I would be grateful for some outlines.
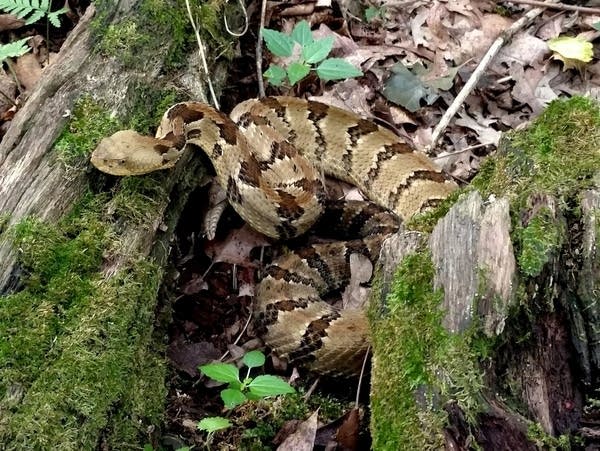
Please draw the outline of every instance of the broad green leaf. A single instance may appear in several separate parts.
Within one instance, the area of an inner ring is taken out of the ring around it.
[[[307,76],[310,71],[310,67],[306,64],[299,63],[297,62],[293,62],[288,66],[287,73],[291,85],[293,85]]]
[[[209,364],[200,366],[199,368],[202,373],[208,377],[216,381],[229,383],[234,382],[239,382],[239,371],[237,367],[232,364],[218,363]]]
[[[597,30],[600,31],[600,22],[596,22],[592,24],[592,27]]]
[[[276,30],[274,30],[263,28],[263,36],[265,43],[267,47],[274,55],[282,57],[287,57],[292,55],[294,45],[294,41],[291,37]]]
[[[18,57],[26,53],[31,49],[26,43],[29,39],[28,37],[5,45],[0,45],[0,62],[1,62],[8,58]]]
[[[243,363],[249,368],[261,367],[265,362],[265,355],[261,351],[255,350],[249,352],[244,355],[243,359]]]
[[[265,71],[263,75],[268,78],[270,83],[276,86],[280,86],[283,83],[287,76],[287,73],[285,69],[279,66],[275,65],[270,65],[270,67]]]
[[[230,427],[232,424],[228,419],[221,417],[209,417],[201,420],[197,425],[198,429],[204,431],[211,433],[212,432]]]
[[[301,46],[305,46],[310,44],[314,41],[312,34],[309,23],[305,19],[296,24],[291,34],[292,39],[301,45]]]
[[[303,47],[302,52],[303,57],[306,62],[310,64],[315,64],[325,59],[330,52],[333,46],[334,40],[334,36],[327,36],[327,37],[314,41],[313,43]]]
[[[361,71],[343,59],[339,58],[328,58],[322,62],[316,69],[317,75],[324,81],[345,79],[363,75],[362,71]]]
[[[270,375],[262,375],[256,377],[249,385],[249,389],[251,393],[257,396],[264,397],[280,395],[280,394],[295,393],[295,389],[282,379],[278,377]]]
[[[400,63],[397,63],[392,69],[393,74],[385,81],[383,92],[384,96],[389,100],[397,104],[402,106],[412,112],[417,111],[420,107],[420,100],[427,96],[427,91],[418,77],[413,74],[410,70]]]
[[[239,405],[244,403],[247,399],[245,395],[241,391],[229,388],[221,391],[221,398],[224,403],[226,408],[231,409]]]

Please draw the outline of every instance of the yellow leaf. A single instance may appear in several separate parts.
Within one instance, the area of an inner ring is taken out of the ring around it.
[[[591,61],[593,56],[593,45],[581,38],[564,36],[552,39],[548,41],[548,45],[551,50],[555,52],[554,58],[562,60],[566,65],[568,61],[573,65],[577,65],[577,62],[587,63]],[[575,60],[574,62],[570,60]]]

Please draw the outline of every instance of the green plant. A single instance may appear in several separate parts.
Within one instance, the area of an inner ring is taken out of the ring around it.
[[[334,36],[329,36],[319,39],[314,39],[308,21],[299,21],[289,35],[275,30],[263,28],[262,32],[267,48],[275,55],[279,57],[292,57],[296,46],[300,46],[300,53],[296,59],[287,65],[287,69],[272,63],[264,75],[273,85],[280,86],[288,79],[292,86],[307,76],[311,70],[315,71],[318,77],[325,81],[345,79],[364,75],[361,71],[345,60],[340,58],[327,58],[333,46]]]
[[[232,409],[248,400],[253,400],[295,392],[294,388],[280,378],[272,375],[261,375],[251,378],[250,373],[251,369],[262,366],[266,360],[263,353],[259,351],[252,351],[245,354],[242,361],[247,367],[246,377],[242,380],[240,379],[239,370],[234,364],[224,363],[216,363],[199,366],[199,370],[206,376],[214,380],[228,384],[227,388],[223,389],[220,395],[227,409]],[[209,441],[215,431],[231,426],[231,422],[225,418],[219,417],[208,417],[198,422],[198,428],[209,433]]]
[[[378,20],[382,19],[385,13],[385,7],[381,6],[381,7],[370,6],[364,11],[365,19],[368,23]]]
[[[26,53],[31,49],[31,48],[25,44],[30,37],[26,37],[17,41],[6,44],[0,45],[0,64],[7,58],[19,57]]]
[[[36,22],[45,16],[47,16],[49,22],[56,27],[60,27],[60,23],[59,16],[70,10],[67,6],[53,12],[50,12],[51,5],[49,0],[0,0],[0,9],[8,13],[15,15],[17,18],[24,19],[29,16],[25,21],[25,25],[30,25]]]

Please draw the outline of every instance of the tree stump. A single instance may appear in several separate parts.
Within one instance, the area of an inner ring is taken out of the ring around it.
[[[600,138],[599,106],[591,101],[579,98],[555,103],[525,131],[515,132],[505,139],[496,156],[490,158],[472,184],[441,219],[428,222],[427,233],[402,232],[387,243],[382,255],[383,267],[378,300],[371,313],[373,331],[372,428],[375,449],[440,449],[470,449],[474,441],[483,449],[527,450],[545,448],[562,449],[579,442],[596,450],[599,433],[593,426],[597,416],[598,364],[597,353],[599,282],[598,261],[599,201],[598,174],[600,158],[597,148]]]

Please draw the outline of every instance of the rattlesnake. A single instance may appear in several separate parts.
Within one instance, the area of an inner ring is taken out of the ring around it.
[[[99,169],[112,175],[134,175],[173,167],[187,143],[201,148],[211,160],[219,183],[226,191],[230,204],[253,228],[272,238],[285,239],[302,235],[323,216],[324,190],[321,178],[323,173],[353,184],[382,209],[372,204],[333,205],[324,215],[333,220],[337,232],[342,223],[359,232],[362,238],[346,242],[313,245],[279,257],[268,268],[256,291],[256,317],[266,343],[280,356],[292,362],[302,363],[319,372],[356,373],[367,345],[367,324],[364,312],[335,309],[320,299],[324,292],[338,288],[348,276],[348,262],[352,253],[359,253],[375,260],[383,237],[395,229],[392,212],[403,220],[434,205],[456,188],[425,155],[417,152],[406,142],[390,131],[344,110],[316,102],[289,97],[269,97],[246,101],[236,106],[229,117],[205,104],[194,102],[177,103],[165,112],[155,138],[142,136],[130,130],[121,131],[102,141],[92,154],[91,162]]]

